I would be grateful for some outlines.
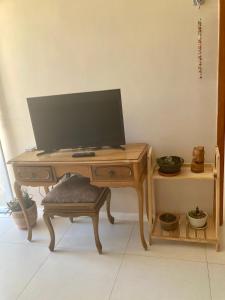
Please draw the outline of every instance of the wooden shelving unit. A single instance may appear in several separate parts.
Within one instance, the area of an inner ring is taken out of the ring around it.
[[[204,179],[213,180],[214,178],[214,174],[215,168],[213,164],[205,164],[205,169],[204,173],[193,173],[190,168],[191,166],[191,164],[184,164],[182,167],[180,174],[170,177],[163,176],[158,173],[158,167],[155,167],[153,173],[153,180],[157,179],[160,180],[160,179],[163,180],[167,179],[172,180],[193,179],[196,180],[206,180]]]
[[[205,169],[204,173],[193,173],[190,168],[190,164],[183,164],[181,171],[178,175],[170,177],[163,176],[158,173],[158,169],[152,155],[152,148],[150,148],[148,155],[148,200],[149,198],[148,207],[148,215],[150,228],[150,234],[149,238],[150,244],[153,239],[169,240],[173,240],[187,242],[203,243],[216,245],[216,250],[219,251],[219,215],[220,211],[219,192],[220,185],[219,184],[219,175],[220,157],[218,148],[216,148],[215,159],[215,163],[209,164],[205,164]],[[215,188],[215,196],[213,200],[214,204],[213,203],[214,210],[208,219],[206,229],[197,230],[190,227],[185,214],[178,215],[179,219],[179,227],[174,231],[166,231],[162,230],[158,218],[159,212],[156,211],[154,185],[156,180],[184,180],[182,179],[199,180],[213,180]]]

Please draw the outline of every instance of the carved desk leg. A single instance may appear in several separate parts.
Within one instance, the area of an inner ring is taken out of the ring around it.
[[[30,242],[32,239],[32,226],[31,228],[28,216],[24,203],[23,196],[21,188],[21,185],[16,181],[15,180],[14,187],[14,191],[15,189],[16,196],[19,202],[22,209],[23,214],[24,216],[28,231],[28,236],[27,238]]]
[[[149,245],[153,244],[152,243],[151,236],[153,228],[153,209],[152,205],[153,191],[152,180],[148,178],[146,181],[147,187],[148,185],[146,196],[147,199],[146,200],[148,203],[148,220],[149,238]]]
[[[153,223],[152,209],[152,205],[150,200],[150,196],[149,196],[152,190],[151,189],[151,184],[148,177],[147,176],[144,183],[145,187],[145,196],[146,210],[148,222],[148,233],[149,245],[153,244],[152,243],[151,239],[151,235]]]
[[[148,192],[149,194],[148,189],[149,189],[148,185],[148,181],[147,176],[144,183],[145,189],[145,205],[147,217],[148,221],[149,221],[149,205]]]
[[[147,250],[147,246],[144,235],[144,225],[143,214],[144,208],[143,210],[144,197],[143,184],[139,184],[136,189],[138,197],[139,213],[139,226],[141,241],[143,246],[145,250]]]

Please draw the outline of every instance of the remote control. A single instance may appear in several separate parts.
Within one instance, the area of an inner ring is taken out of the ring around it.
[[[72,155],[72,157],[91,157],[95,156],[95,152],[93,151],[82,151],[78,152],[74,152]]]

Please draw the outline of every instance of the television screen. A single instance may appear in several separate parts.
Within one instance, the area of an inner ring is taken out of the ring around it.
[[[99,147],[106,146],[117,147],[125,144],[125,138],[121,98],[121,94],[119,89],[100,91],[79,93],[27,98],[27,100],[32,124],[37,147],[38,150],[51,151],[61,149],[81,147]]]

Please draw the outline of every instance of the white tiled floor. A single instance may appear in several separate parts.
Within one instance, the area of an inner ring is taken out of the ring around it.
[[[72,225],[68,219],[58,218],[53,219],[56,235],[56,252],[50,253],[48,249],[49,235],[41,217],[33,231],[33,242],[26,241],[26,231],[19,231],[9,217],[1,217],[0,222],[0,300],[52,300],[63,299],[68,300],[72,299],[81,300],[137,300],[141,299],[145,300],[225,300],[225,242],[222,244],[221,252],[217,253],[214,247],[208,247],[183,243],[169,242],[155,242],[147,252],[142,249],[139,239],[137,223],[120,218],[114,225],[109,224],[106,219],[101,219],[100,226],[100,235],[103,246],[104,255],[98,255],[95,247],[91,223],[88,218],[80,218]],[[222,230],[222,237],[225,241],[225,231]]]

